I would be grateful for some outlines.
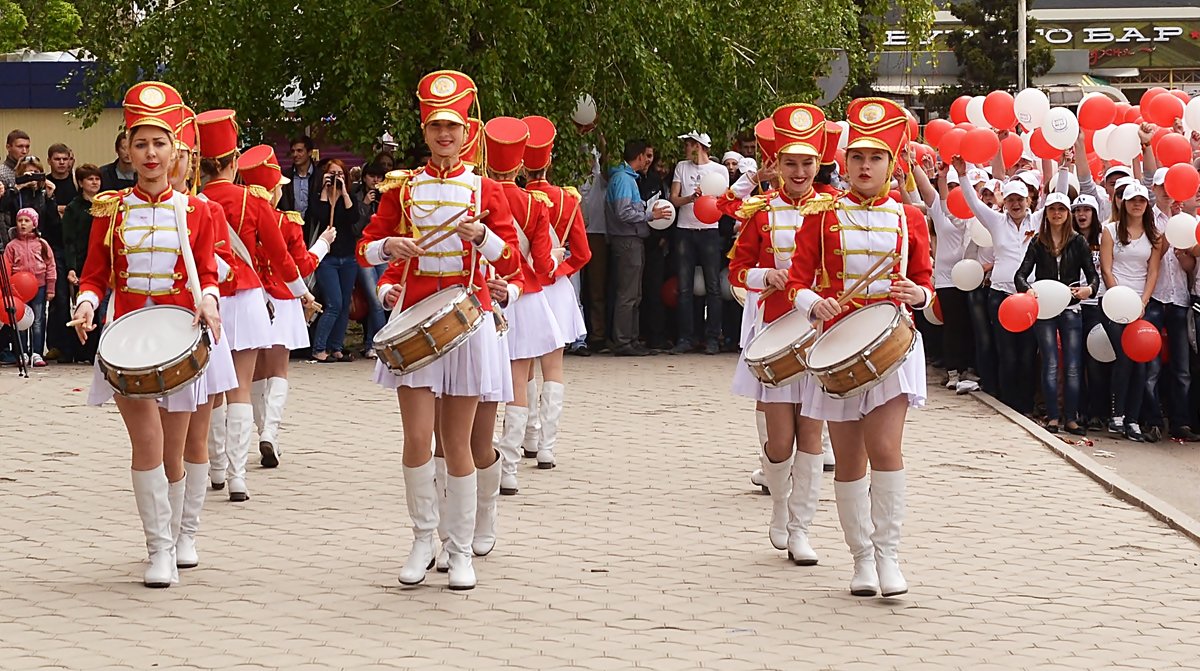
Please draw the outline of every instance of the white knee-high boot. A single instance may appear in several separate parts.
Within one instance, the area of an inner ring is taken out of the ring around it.
[[[259,445],[261,457],[261,465],[265,468],[274,468],[278,466],[282,451],[279,446],[278,437],[284,409],[287,400],[289,389],[289,383],[287,378],[273,377],[267,380],[264,397],[264,417],[260,432]]]
[[[227,423],[226,404],[213,408],[211,416],[208,434],[209,468],[209,476],[214,490],[221,490],[225,486],[228,464],[226,448],[227,436]]]
[[[246,467],[251,443],[253,439],[253,410],[251,404],[239,403],[228,403],[226,419],[227,431],[226,449],[229,461],[228,471],[229,501],[240,502],[250,499],[246,483]]]
[[[497,501],[499,493],[503,458],[497,453],[495,462],[489,467],[476,470],[477,484],[476,515],[472,546],[473,553],[478,556],[487,556],[495,546],[497,538]]]
[[[171,535],[174,545],[174,541],[179,536],[183,513],[186,483],[184,479],[174,482],[168,482],[168,500],[171,507]]]
[[[186,475],[181,522],[179,532],[176,536],[176,561],[179,568],[194,568],[199,562],[195,539],[200,523],[200,517],[206,493],[205,477],[209,469],[208,463],[192,463],[184,461],[184,467]]]
[[[529,419],[526,426],[523,443],[523,458],[535,458],[539,449],[541,437],[541,423],[539,415],[539,407],[538,388],[535,378],[527,382],[527,407],[529,411]]]
[[[764,476],[771,495],[772,505],[772,511],[769,529],[769,536],[772,546],[779,550],[788,550],[788,521],[789,517],[788,498],[792,488],[791,475],[795,454],[790,455],[782,462],[772,462],[764,449],[761,455],[761,463]]]
[[[500,494],[505,495],[513,495],[519,492],[517,472],[521,457],[522,442],[529,419],[529,408],[506,404],[504,415],[504,421],[500,440],[495,446],[500,453],[502,458]]]
[[[470,590],[476,586],[476,578],[472,562],[472,548],[476,519],[477,493],[477,474],[473,472],[466,476],[448,476],[446,511],[448,516],[447,525],[449,536],[449,558],[448,587],[453,590]]]
[[[902,469],[897,471],[872,471],[870,492],[871,516],[874,530],[870,537],[874,545],[874,555],[881,593],[885,597],[901,595],[909,590],[899,565],[898,551],[905,512],[906,472]]]
[[[266,393],[269,383],[268,379],[252,380],[251,397],[251,404],[253,408],[253,412],[254,424],[257,431],[262,432],[265,422]]]
[[[761,454],[767,442],[767,426],[766,413],[760,410],[756,410],[755,415],[755,420],[758,439],[758,452]],[[752,485],[759,487],[763,493],[769,494],[769,490],[766,484],[762,469],[754,469],[750,477]]]
[[[789,517],[787,524],[788,540],[787,544],[789,557],[799,566],[810,566],[818,563],[819,557],[812,547],[808,536],[808,532],[819,503],[821,481],[823,474],[823,456],[797,451],[794,456],[791,477],[792,488],[788,500]]]
[[[169,485],[164,468],[161,464],[156,468],[146,471],[131,470],[133,489],[146,540],[149,564],[144,573],[144,586],[162,588],[178,581],[173,539],[171,534],[172,510],[169,498]]]
[[[538,469],[545,469],[554,468],[556,464],[554,454],[560,422],[563,410],[565,387],[561,382],[544,381],[538,411],[540,427],[540,440],[536,455]]]
[[[447,473],[445,458],[434,455],[433,459],[435,466],[435,486],[438,497],[439,521],[437,529],[440,547],[435,564],[436,571],[443,573],[448,571],[449,563],[448,532],[446,525],[446,499]]]
[[[823,463],[824,471],[829,472],[833,471],[836,463],[835,456],[831,443],[831,440],[828,433],[828,427],[827,423],[822,422],[822,430],[821,437],[823,453]]]
[[[838,514],[846,542],[854,559],[854,572],[850,585],[851,593],[856,596],[876,596],[879,591],[879,579],[876,569],[874,547],[871,538],[873,530],[871,517],[870,480],[865,476],[859,480],[848,482],[834,481],[834,488]]]
[[[415,585],[424,581],[427,570],[433,566],[435,558],[435,549],[434,536],[437,530],[439,520],[437,488],[435,482],[435,466],[432,459],[423,465],[415,468],[403,467],[406,502],[412,524],[413,542],[409,556],[399,575],[399,583],[407,585]]]

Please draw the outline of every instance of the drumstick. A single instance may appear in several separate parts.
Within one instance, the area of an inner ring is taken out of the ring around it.
[[[416,241],[418,245],[424,247],[431,238],[445,231],[449,227],[456,225],[457,219],[464,214],[467,213],[469,208],[462,208]]]
[[[894,262],[893,255],[889,255],[882,257],[853,285],[849,288],[844,290],[842,294],[838,299],[839,306],[844,306],[850,303],[854,298],[857,292],[866,288],[871,283],[883,277],[891,272],[890,264]]]
[[[434,239],[422,245],[423,249],[427,250],[454,235],[458,232],[452,228],[447,230],[446,230]],[[485,210],[470,219],[473,221],[477,221],[491,212],[489,210]],[[455,229],[457,226],[460,222],[456,222]]]

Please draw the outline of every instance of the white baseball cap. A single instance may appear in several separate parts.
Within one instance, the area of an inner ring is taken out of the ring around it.
[[[731,160],[736,161],[740,163],[743,159],[743,155],[735,151],[727,151],[722,157],[721,162],[724,163]]]
[[[1122,196],[1122,199],[1127,201],[1137,197],[1141,197],[1149,201],[1149,194],[1146,188],[1141,184],[1135,182],[1127,186]]]
[[[1003,187],[1003,183],[997,179],[988,179],[981,188],[986,191],[991,191],[993,194],[1000,193]]]
[[[738,166],[739,171],[745,173],[758,172],[758,165],[755,159],[751,157],[745,157],[740,160]]]
[[[1114,186],[1114,190],[1129,186],[1138,183],[1133,177],[1127,176],[1119,179],[1115,182]]]
[[[1022,180],[1014,179],[1004,184],[1002,191],[1002,198],[1006,198],[1011,195],[1018,195],[1024,198],[1028,198],[1029,192],[1027,185]]]
[[[1166,176],[1168,171],[1168,167],[1159,167],[1155,172],[1153,176],[1153,186],[1160,186],[1164,185]]]
[[[1028,171],[1023,171],[1014,176],[1015,178],[1020,180],[1033,189],[1037,189],[1041,187],[1042,181],[1042,177],[1040,172],[1036,170],[1026,170]]]
[[[947,171],[947,175],[946,180],[948,184],[960,184],[960,176],[956,169],[950,166]]]
[[[1116,165],[1107,169],[1104,174],[1103,179],[1106,180],[1110,177],[1117,174],[1132,175],[1132,171],[1128,166],[1120,165]]]
[[[707,148],[711,146],[711,137],[707,134],[693,130],[688,133],[677,136],[678,139],[683,140],[691,139],[697,142]]]
[[[1086,194],[1080,194],[1071,205],[1072,210],[1079,207],[1090,207],[1098,213],[1098,203],[1093,196]]]
[[[1053,192],[1048,194],[1044,202],[1044,207],[1048,207],[1053,204],[1058,204],[1070,209],[1070,201],[1066,194],[1059,192]]]
[[[967,171],[967,178],[971,185],[975,185],[988,180],[988,174],[980,168],[972,168]]]

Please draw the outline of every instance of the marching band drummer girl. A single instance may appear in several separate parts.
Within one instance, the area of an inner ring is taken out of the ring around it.
[[[361,265],[391,264],[379,281],[378,293],[385,308],[404,310],[444,288],[465,285],[475,292],[485,311],[491,311],[491,300],[478,258],[485,257],[502,276],[517,270],[516,253],[488,225],[512,226],[512,220],[501,186],[478,175],[459,159],[476,90],[473,80],[458,71],[438,71],[421,78],[418,88],[423,133],[432,157],[427,165],[413,173],[392,173],[377,210],[359,241],[358,256]],[[398,578],[403,585],[420,584],[435,560],[435,537],[439,516],[432,452],[436,401],[440,400],[439,430],[447,465],[446,503],[450,589],[471,590],[476,582],[471,555],[475,527],[477,478],[470,447],[473,419],[480,397],[495,394],[503,383],[495,362],[501,361],[501,344],[494,328],[478,328],[465,343],[412,374],[395,375],[377,361],[375,379],[382,386],[396,389],[404,433],[403,459],[406,502],[413,525],[413,548]],[[423,250],[417,240],[445,223],[456,222],[453,235]]]
[[[827,185],[814,185],[826,143],[825,115],[820,108],[803,103],[782,106],[772,115],[777,153],[774,174],[781,187],[763,196],[740,201],[729,190],[717,203],[723,211],[744,220],[729,267],[731,285],[747,288],[747,303],[756,302],[748,311],[760,313],[763,326],[771,323],[792,309],[785,290],[797,233],[804,220],[801,207],[819,193],[832,194],[836,191]],[[820,420],[802,416],[799,409],[805,377],[779,388],[767,387],[752,375],[742,355],[734,374],[733,393],[755,399],[766,423],[766,440],[760,455],[764,480],[773,501],[769,537],[774,548],[788,551],[789,558],[799,565],[814,565],[819,560],[808,539],[808,530],[818,505],[823,463]],[[752,327],[747,343],[760,328]]]
[[[852,101],[846,113],[850,128],[845,159],[850,190],[844,197],[815,199],[804,206],[806,217],[798,236],[787,285],[795,307],[829,327],[847,313],[873,303],[888,301],[919,310],[933,300],[932,275],[928,230],[918,209],[896,203],[887,195],[898,154],[907,144],[907,118],[903,109],[889,99],[867,98]],[[840,522],[856,564],[850,590],[855,596],[894,596],[907,592],[907,584],[899,568],[898,551],[905,504],[905,475],[901,445],[907,409],[924,405],[926,394],[925,365],[920,335],[904,364],[877,385],[861,395],[836,400],[814,383],[805,388],[801,411],[806,417],[827,420],[836,458],[835,494]],[[884,255],[894,258],[893,272],[867,285],[846,308],[839,306],[837,297]],[[870,479],[865,476],[868,463],[872,470]]]
[[[137,309],[153,305],[176,305],[193,311],[215,340],[222,334],[218,309],[217,266],[214,257],[213,223],[201,201],[172,190],[168,177],[176,154],[174,135],[182,120],[183,101],[175,89],[159,82],[143,82],[131,88],[123,101],[131,157],[138,177],[134,187],[98,195],[93,202],[94,219],[73,322],[80,340],[85,342],[99,298],[111,289],[115,320]],[[191,413],[206,400],[202,379],[159,401],[114,395],[97,368],[88,401],[97,406],[114,397],[132,444],[132,484],[146,539],[149,562],[143,580],[146,587],[166,587],[178,580],[168,479],[172,475],[181,482],[184,445]],[[179,239],[175,208],[186,208],[187,242]],[[198,277],[188,277],[182,243],[191,247]],[[189,288],[198,283],[202,299],[198,307]]]

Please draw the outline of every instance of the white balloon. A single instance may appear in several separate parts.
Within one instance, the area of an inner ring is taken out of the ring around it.
[[[1183,119],[1186,127],[1193,130],[1200,129],[1200,96],[1190,100],[1185,107],[1184,115]]]
[[[728,273],[720,273],[720,281],[721,293],[723,300],[734,300],[734,296],[732,292],[732,286],[728,278]]]
[[[1128,324],[1140,318],[1143,312],[1143,306],[1141,296],[1132,288],[1125,286],[1117,286],[1107,289],[1101,302],[1103,312],[1112,321],[1122,324]]]
[[[706,287],[703,269],[703,266],[696,266],[694,274],[693,285],[693,296],[702,297],[706,296]]]
[[[1064,107],[1058,107],[1051,110],[1046,116],[1041,127],[1044,137],[1048,144],[1058,150],[1065,150],[1074,146],[1079,134],[1079,126],[1075,115],[1068,109]]]
[[[1115,158],[1109,150],[1109,140],[1113,132],[1117,128],[1113,124],[1106,127],[1095,132],[1093,139],[1093,147],[1098,157],[1109,162]]]
[[[1101,324],[1096,324],[1089,333],[1086,340],[1087,351],[1092,358],[1101,363],[1109,363],[1115,361],[1116,357],[1115,351],[1111,342],[1106,332]]]
[[[983,224],[974,218],[969,225],[969,233],[973,242],[979,247],[993,247],[993,241],[990,232]]]
[[[34,322],[35,313],[33,309],[27,306],[21,318],[17,322],[17,331],[26,331],[30,329]]]
[[[849,122],[842,120],[835,123],[841,127],[842,131],[838,141],[838,149],[844,149],[848,143],[849,127]]]
[[[987,120],[983,110],[984,106],[985,96],[975,96],[971,98],[966,107],[966,115],[969,122],[978,128],[990,129],[992,127]]]
[[[704,173],[700,180],[699,185],[702,195],[718,197],[723,194],[728,187],[728,178],[727,173],[721,174],[714,171]]]
[[[1181,249],[1189,249],[1197,244],[1197,218],[1182,211],[1168,220],[1165,230],[1166,237],[1171,246]]]
[[[959,289],[963,291],[971,291],[981,286],[984,278],[984,271],[983,267],[977,260],[971,259],[963,259],[956,263],[951,270],[951,276],[953,284]]]
[[[1026,129],[1031,131],[1041,126],[1045,117],[1050,111],[1050,102],[1044,93],[1037,89],[1027,88],[1017,94],[1014,100],[1014,111],[1018,120]]]
[[[575,123],[581,126],[586,126],[591,124],[596,120],[597,114],[597,110],[595,101],[590,95],[585,93],[579,97],[576,108],[573,114],[573,119]]]
[[[1141,145],[1138,124],[1125,123],[1118,126],[1108,138],[1108,150],[1115,160],[1118,160],[1128,165],[1141,153]]]
[[[1042,320],[1055,318],[1068,306],[1072,297],[1068,286],[1054,279],[1043,279],[1032,283],[1031,288],[1037,294],[1038,314],[1038,319]]]
[[[943,321],[938,318],[933,308],[934,302],[931,301],[922,311],[923,315],[927,321],[934,325],[939,326],[943,325]]]
[[[675,219],[676,209],[669,200],[663,198],[655,201],[651,204],[652,211],[659,210],[666,213],[665,217],[657,218],[652,218],[648,225],[655,230],[664,230],[670,227]]]

